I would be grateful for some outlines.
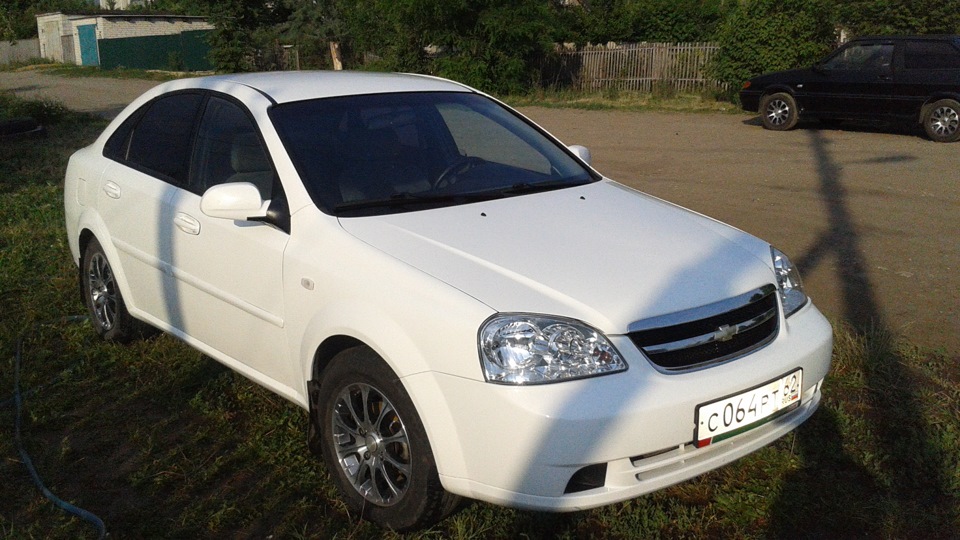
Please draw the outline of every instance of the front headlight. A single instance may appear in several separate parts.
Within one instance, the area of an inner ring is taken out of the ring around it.
[[[489,319],[480,329],[478,338],[481,361],[486,380],[490,382],[521,385],[557,382],[617,372],[626,370],[627,366],[620,355],[603,334],[583,323],[569,319],[526,314],[500,314]]]
[[[775,248],[771,247],[774,269],[777,280],[778,287],[784,311],[784,316],[788,317],[805,305],[808,299],[804,291],[800,277],[799,272],[786,255]]]

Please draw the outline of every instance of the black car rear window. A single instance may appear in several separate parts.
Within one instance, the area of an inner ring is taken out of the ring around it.
[[[952,44],[942,41],[910,41],[906,43],[904,60],[906,69],[955,69],[960,68],[960,52]]]

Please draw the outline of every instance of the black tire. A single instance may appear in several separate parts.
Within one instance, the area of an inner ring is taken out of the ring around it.
[[[321,453],[330,474],[351,511],[380,526],[399,531],[413,530],[429,526],[446,517],[458,504],[460,498],[446,492],[440,482],[431,448],[421,421],[408,395],[392,370],[372,351],[362,346],[340,352],[322,374],[318,412]]]
[[[924,129],[930,139],[937,142],[954,142],[960,139],[960,103],[951,99],[942,99],[924,107],[921,118]]]
[[[99,242],[94,237],[87,245],[80,263],[80,284],[83,301],[87,307],[91,323],[98,334],[106,340],[124,343],[144,335],[145,325],[131,316],[127,309],[111,266]]]
[[[763,125],[766,129],[778,131],[784,131],[789,130],[796,126],[799,117],[796,101],[790,94],[781,92],[776,94],[765,95],[761,98],[760,105],[760,112]]]

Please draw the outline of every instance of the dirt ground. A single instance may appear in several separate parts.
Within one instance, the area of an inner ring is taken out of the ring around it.
[[[822,311],[835,320],[845,319],[856,327],[886,329],[905,336],[918,345],[938,349],[954,357],[960,350],[960,144],[935,144],[921,137],[918,130],[863,125],[824,129],[813,123],[785,133],[765,131],[753,115],[592,111],[530,107],[520,110],[568,144],[582,144],[592,149],[594,166],[603,174],[644,191],[731,224],[767,240],[787,253],[800,268],[808,292]],[[156,82],[89,78],[67,79],[30,72],[0,73],[0,88],[25,97],[42,96],[63,101],[69,108],[114,117],[123,106]]]

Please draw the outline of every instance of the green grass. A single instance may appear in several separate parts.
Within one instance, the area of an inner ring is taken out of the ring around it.
[[[94,538],[94,528],[56,509],[33,487],[13,445],[13,408],[10,404],[16,339],[27,332],[23,368],[25,444],[48,487],[59,496],[101,516],[113,538],[203,538],[248,537],[360,539],[371,538],[751,538],[788,537],[948,538],[960,529],[960,370],[954,357],[917,348],[883,330],[860,333],[838,322],[834,367],[824,389],[825,400],[816,415],[795,433],[729,466],[648,496],[586,512],[550,514],[510,510],[476,501],[432,529],[405,536],[382,531],[350,514],[339,500],[323,466],[308,453],[305,442],[306,413],[165,335],[121,347],[99,341],[88,324],[56,322],[30,331],[36,324],[83,312],[63,230],[62,179],[68,155],[93,140],[105,124],[101,119],[69,112],[53,103],[29,104],[5,97],[0,100],[0,117],[27,109],[45,117],[50,136],[39,140],[0,142],[0,293],[4,313],[0,321],[0,445],[0,538]]]
[[[728,101],[706,94],[645,93],[613,90],[590,92],[558,91],[552,90],[539,90],[528,94],[504,97],[502,100],[514,107],[525,107],[534,106],[556,108],[573,108],[589,110],[637,111],[682,112],[739,113],[741,108]]]

